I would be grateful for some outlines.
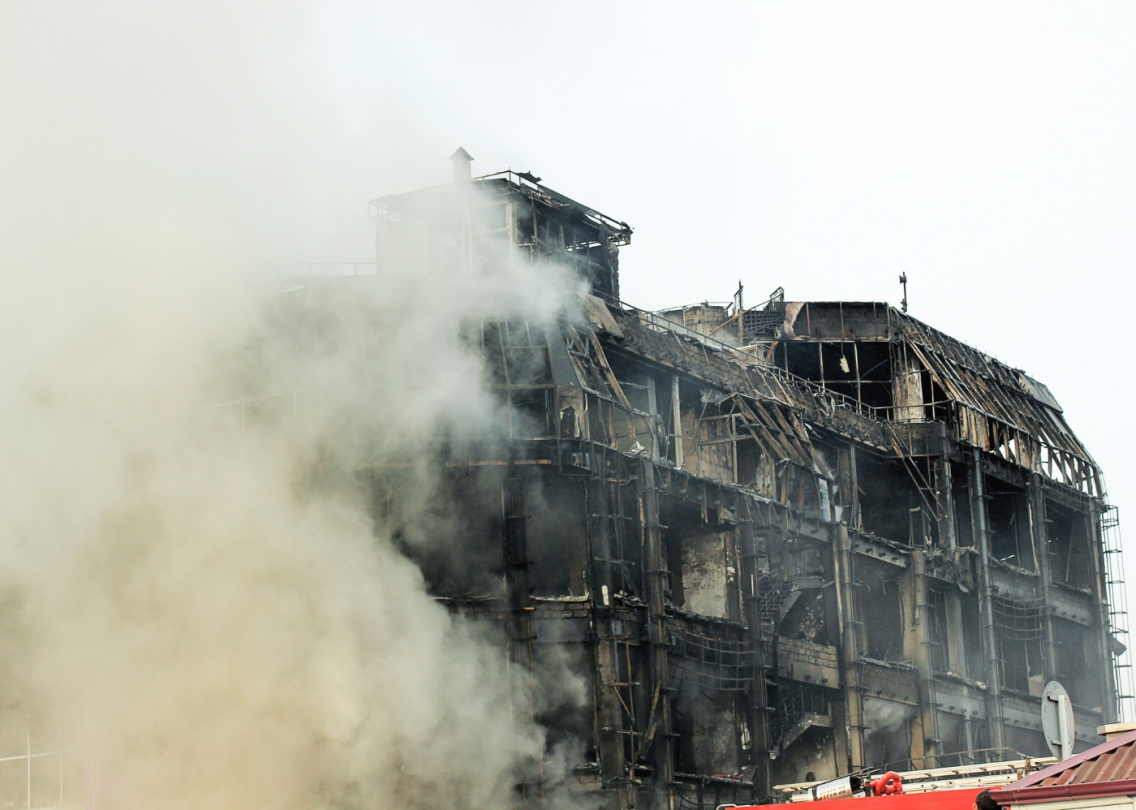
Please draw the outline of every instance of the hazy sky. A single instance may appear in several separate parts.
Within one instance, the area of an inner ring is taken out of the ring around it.
[[[373,177],[376,192],[396,192],[448,178],[450,150],[461,144],[476,157],[475,172],[530,168],[554,188],[632,225],[636,235],[622,254],[622,297],[644,308],[729,298],[740,279],[755,304],[780,284],[790,299],[900,301],[899,273],[908,273],[912,314],[1046,381],[1064,406],[1069,420],[1106,472],[1112,499],[1122,507],[1136,502],[1132,423],[1131,273],[1136,255],[1136,5],[1129,3],[881,3],[536,4],[483,3],[408,4],[361,13],[354,3],[324,5],[317,30],[326,78],[352,127],[377,132],[376,154],[399,154]]]
[[[88,5],[46,2],[0,8],[0,69],[21,78],[5,87],[6,124],[60,143],[61,157],[44,148],[22,205],[2,211],[12,229],[27,209],[55,207],[61,228],[82,231],[107,201],[146,208],[157,196],[200,205],[253,227],[263,262],[371,259],[367,198],[449,180],[448,155],[460,144],[476,158],[475,173],[531,168],[553,188],[633,225],[636,235],[622,256],[623,297],[644,308],[729,298],[740,278],[752,303],[782,285],[790,299],[899,300],[898,274],[908,273],[912,314],[1049,383],[1078,433],[1107,473],[1112,500],[1124,507],[1136,501],[1131,422],[1130,271],[1136,256],[1136,4],[1116,2],[1070,3],[577,3],[466,2],[174,3],[113,2]]]

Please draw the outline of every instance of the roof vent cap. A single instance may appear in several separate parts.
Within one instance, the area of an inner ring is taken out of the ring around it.
[[[471,164],[474,158],[460,146],[449,158],[453,165],[453,182],[466,182],[471,181],[472,177]]]

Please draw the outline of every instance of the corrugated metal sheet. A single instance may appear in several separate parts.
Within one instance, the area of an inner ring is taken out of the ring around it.
[[[1128,744],[1068,768],[1061,772],[1042,780],[1038,784],[1044,786],[1103,782],[1116,780],[1136,778],[1136,744]]]
[[[1001,805],[1029,804],[1065,798],[1085,799],[1132,793],[1136,784],[1136,730],[1044,769],[991,793],[992,797]]]

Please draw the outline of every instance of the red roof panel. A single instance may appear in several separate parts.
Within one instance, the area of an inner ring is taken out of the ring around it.
[[[1136,731],[1131,731],[1103,744],[991,792],[991,796],[1001,805],[1034,803],[1064,798],[1087,798],[1136,794]]]

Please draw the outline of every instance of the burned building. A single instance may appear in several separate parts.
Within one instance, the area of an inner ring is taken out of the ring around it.
[[[1123,689],[1124,618],[1119,605],[1116,512],[1108,505],[1100,471],[1045,384],[882,302],[788,302],[780,290],[758,306],[745,306],[740,289],[732,302],[644,312],[620,301],[618,255],[632,228],[548,188],[531,174],[506,172],[469,180],[467,155],[457,154],[455,183],[375,200],[379,273],[490,272],[503,262],[545,262],[572,269],[588,288],[579,297],[579,315],[538,327],[519,319],[485,320],[474,337],[511,416],[504,436],[457,450],[443,460],[449,496],[479,518],[452,528],[458,559],[412,550],[437,600],[498,639],[516,674],[514,716],[568,767],[568,782],[606,807],[707,807],[770,797],[772,785],[836,777],[865,767],[926,768],[1049,754],[1038,711],[1044,684],[1059,680],[1073,697],[1078,748],[1098,743],[1097,726],[1117,720]],[[376,472],[376,507],[396,516],[401,492],[398,476]],[[571,705],[549,699],[565,667],[586,684],[586,699]],[[545,765],[535,761],[517,789],[531,807],[540,804]]]

